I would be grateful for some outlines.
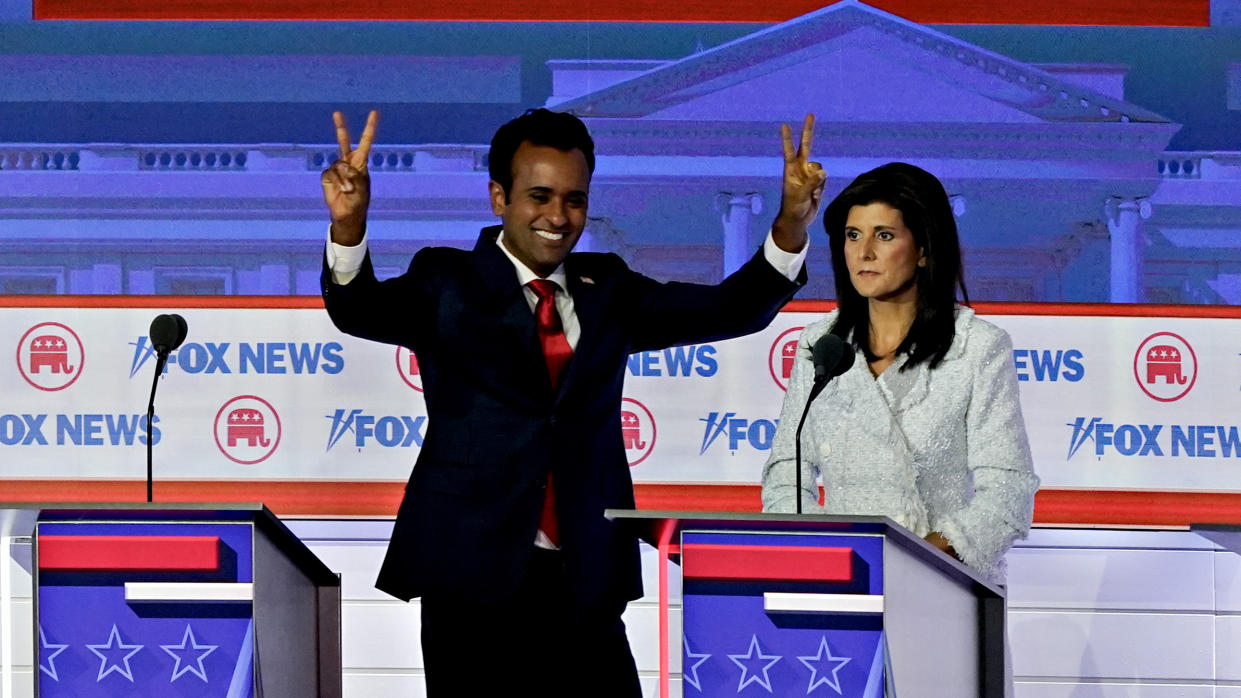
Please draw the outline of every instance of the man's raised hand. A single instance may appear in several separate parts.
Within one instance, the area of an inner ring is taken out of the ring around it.
[[[810,149],[813,136],[814,116],[808,113],[804,121],[800,144],[795,149],[790,128],[786,123],[781,126],[784,162],[784,168],[780,211],[773,226],[773,239],[780,248],[790,252],[799,251],[805,245],[807,227],[817,214],[826,182],[826,174],[819,162],[810,161]]]
[[[333,113],[336,136],[339,147],[339,158],[321,173],[325,201],[330,211],[332,240],[339,244],[352,246],[360,242],[364,234],[370,195],[368,161],[378,119],[378,111],[371,110],[357,147],[351,149],[351,143],[344,115],[338,111]]]

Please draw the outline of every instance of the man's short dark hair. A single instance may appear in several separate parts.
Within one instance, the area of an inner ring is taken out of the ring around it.
[[[584,153],[589,171],[592,175],[595,166],[594,143],[584,123],[577,117],[569,113],[554,112],[543,108],[529,110],[499,128],[492,139],[489,154],[489,174],[491,179],[501,185],[507,201],[512,184],[512,160],[517,149],[524,142],[550,147],[567,152],[577,149]]]

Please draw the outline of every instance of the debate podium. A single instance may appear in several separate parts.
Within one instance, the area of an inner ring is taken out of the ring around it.
[[[88,504],[0,504],[0,535],[7,541],[29,539],[29,559],[16,561],[32,574],[32,614],[34,695],[42,698],[112,696],[195,696],[229,698],[338,698],[341,694],[340,580],[263,505],[158,503]],[[13,676],[11,648],[3,669],[9,682]],[[9,649],[14,643],[7,637],[0,639]]]
[[[873,517],[611,510],[605,514],[619,525],[626,526],[659,551],[660,649],[660,696],[669,697],[669,656],[668,561],[680,562],[682,577],[682,684],[684,697],[734,695],[752,686],[757,694],[842,696],[846,698],[1003,697],[1004,693],[1005,592],[886,517]]]

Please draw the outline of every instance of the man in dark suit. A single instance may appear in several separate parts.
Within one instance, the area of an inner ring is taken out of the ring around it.
[[[418,355],[429,419],[427,432],[401,506],[377,586],[400,599],[422,599],[422,647],[429,696],[504,695],[527,688],[546,696],[640,696],[638,677],[620,616],[627,602],[642,595],[637,540],[603,517],[605,508],[634,508],[633,489],[621,435],[620,402],[627,356],[634,352],[738,336],[763,329],[803,282],[807,224],[816,214],[826,175],[808,156],[813,119],[807,118],[798,150],[784,126],[785,170],[781,210],[762,251],[719,285],[662,284],[632,271],[615,254],[571,253],[585,225],[594,152],[586,127],[574,116],[535,109],[501,127],[491,143],[489,198],[503,225],[484,229],[473,251],[425,247],[400,277],[377,282],[363,240],[370,192],[366,166],[378,116],[372,112],[357,148],[353,149],[341,114],[334,114],[342,157],[321,175],[332,222],[322,287],[326,306],[337,328],[359,337],[406,346]]]

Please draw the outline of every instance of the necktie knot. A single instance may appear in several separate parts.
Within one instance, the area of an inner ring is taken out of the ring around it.
[[[540,301],[553,299],[556,291],[558,287],[556,283],[546,279],[535,279],[526,284],[531,287],[537,297]]]

